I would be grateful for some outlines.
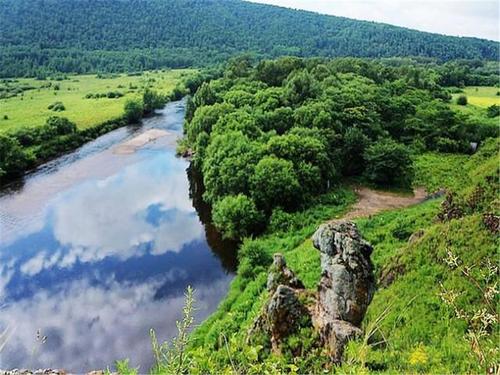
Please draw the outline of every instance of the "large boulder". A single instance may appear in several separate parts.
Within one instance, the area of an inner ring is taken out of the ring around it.
[[[321,253],[321,268],[322,272],[318,290],[318,298],[316,310],[314,316],[314,324],[318,329],[322,343],[328,350],[333,362],[340,363],[345,345],[349,340],[359,337],[362,333],[359,327],[375,291],[375,280],[370,255],[372,251],[371,245],[362,238],[355,224],[345,220],[338,220],[321,225],[313,236],[313,244]]]
[[[344,220],[338,220],[321,225],[312,238],[314,245],[321,253],[321,280],[318,288],[319,296],[318,304],[320,313],[328,320],[340,320],[349,322],[355,326],[359,326],[373,297],[375,290],[375,280],[370,255],[372,251],[371,245],[362,238],[354,223]]]

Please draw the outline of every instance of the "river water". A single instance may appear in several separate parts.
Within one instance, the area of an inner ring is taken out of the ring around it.
[[[153,362],[149,331],[152,327],[161,341],[170,338],[176,333],[175,321],[181,317],[185,288],[191,284],[195,290],[197,323],[212,313],[226,293],[236,265],[234,246],[222,240],[209,221],[209,215],[200,198],[200,185],[188,170],[188,162],[175,156],[175,139],[182,134],[185,101],[171,102],[154,117],[145,119],[142,125],[122,128],[109,133],[73,152],[43,166],[20,182],[0,191],[0,368],[62,368],[74,372],[105,368],[118,359],[129,358],[132,366],[140,366],[139,372],[146,373]],[[152,128],[167,130],[170,134],[145,145],[134,153],[122,154],[115,152],[118,144]]]

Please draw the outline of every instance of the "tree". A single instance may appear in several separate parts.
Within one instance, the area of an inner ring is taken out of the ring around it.
[[[125,113],[125,117],[129,124],[130,123],[134,123],[139,122],[142,117],[144,109],[142,101],[138,99],[130,99],[125,102],[124,109]]]
[[[378,141],[367,148],[364,154],[364,158],[366,163],[366,169],[364,174],[367,179],[373,182],[381,184],[388,184],[399,183],[403,185],[409,185],[413,176],[412,163],[410,152],[407,147],[388,138]]]
[[[144,114],[148,114],[152,113],[156,109],[161,109],[163,106],[165,102],[161,95],[160,95],[156,92],[148,88],[144,91],[143,96],[143,112]]]
[[[27,169],[32,160],[22,149],[19,143],[14,138],[0,134],[0,178],[3,176],[11,176],[20,175],[23,171]]]
[[[257,231],[264,221],[264,217],[262,213],[258,211],[253,200],[243,194],[239,194],[235,196],[227,196],[214,204],[212,212],[213,221],[215,225],[221,232],[225,238],[238,239],[248,236]]]
[[[458,96],[456,101],[457,105],[461,105],[463,106],[467,105],[468,101],[466,96],[465,95],[462,95]]]
[[[51,116],[46,121],[45,128],[47,133],[51,136],[55,136],[69,134],[74,133],[78,130],[76,124],[63,117]]]
[[[358,128],[348,128],[343,137],[343,173],[348,176],[353,175],[361,174],[365,167],[365,162],[363,155],[365,149],[369,143],[368,137]]]
[[[216,102],[216,98],[215,94],[211,88],[209,83],[205,82],[203,82],[203,83],[197,91],[193,98],[193,102],[196,108],[198,108],[202,106],[211,105],[212,105]]]
[[[300,199],[300,193],[301,189],[293,167],[293,163],[287,160],[277,158],[273,156],[267,156],[260,160],[255,168],[255,172],[251,180],[251,194],[258,206],[269,212],[274,207],[282,207],[288,210],[297,207]]]
[[[224,134],[217,135],[211,138],[211,142],[205,151],[205,158],[203,162],[202,168],[204,184],[206,189],[204,197],[210,203],[214,202],[226,195],[236,195],[240,193],[249,194],[250,190],[250,179],[254,172],[255,166],[261,157],[261,149],[257,142],[252,142],[244,135],[240,132],[236,131],[232,131]]]

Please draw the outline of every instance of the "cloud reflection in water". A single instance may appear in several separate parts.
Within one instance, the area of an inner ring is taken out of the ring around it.
[[[163,151],[123,168],[120,172],[101,180],[87,180],[56,196],[42,215],[43,223],[31,232],[18,228],[18,237],[6,244],[0,243],[0,329],[15,325],[15,332],[0,356],[0,367],[56,367],[78,372],[95,368],[103,368],[120,358],[129,357],[132,363],[146,372],[152,360],[148,329],[155,328],[161,340],[175,335],[175,320],[179,318],[184,300],[183,293],[188,284],[196,289],[197,315],[200,320],[213,311],[226,292],[232,276],[225,271],[208,246],[203,228],[189,198],[186,171],[187,163],[176,158],[172,151]],[[35,339],[38,328],[49,338],[42,346]]]

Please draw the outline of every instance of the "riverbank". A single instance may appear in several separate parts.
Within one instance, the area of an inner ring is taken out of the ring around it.
[[[175,320],[181,315],[186,285],[192,285],[197,291],[198,308],[195,319],[202,321],[213,312],[224,297],[234,276],[235,250],[226,246],[203,221],[206,213],[193,207],[193,200],[201,201],[186,171],[190,163],[176,156],[173,136],[181,136],[186,101],[170,102],[154,116],[145,118],[140,125],[117,129],[46,165],[25,177],[23,183],[0,192],[0,274],[4,278],[0,288],[0,327],[13,327],[13,332],[1,352],[1,368],[56,368],[79,374],[94,369],[105,369],[126,356],[144,374],[152,365],[150,329],[154,328],[159,338],[169,339],[176,334]],[[115,154],[113,148],[149,131],[159,129],[171,134],[145,144],[133,153]],[[44,340],[36,340],[38,330]]]
[[[499,271],[493,265],[498,246],[498,217],[495,213],[498,172],[498,141],[491,139],[486,142],[476,155],[471,156],[457,169],[454,164],[443,164],[451,156],[432,154],[432,161],[424,154],[425,164],[416,163],[418,179],[434,189],[433,181],[442,180],[442,187],[453,194],[444,199],[434,194],[427,201],[421,189],[411,198],[359,187],[357,204],[355,191],[344,188],[338,189],[311,203],[309,210],[290,215],[281,226],[275,226],[262,236],[244,241],[239,251],[240,264],[237,275],[226,298],[214,314],[197,328],[192,335],[189,349],[184,353],[196,371],[214,373],[226,371],[253,373],[293,371],[297,373],[319,373],[333,370],[331,360],[316,346],[313,331],[301,331],[291,335],[278,354],[272,352],[267,337],[253,337],[249,345],[249,333],[269,296],[266,291],[267,278],[272,255],[277,252],[284,254],[287,265],[312,293],[316,288],[321,276],[319,253],[314,250],[310,237],[317,226],[324,221],[345,217],[353,218],[364,238],[374,246],[372,255],[378,287],[363,324],[363,338],[349,343],[339,371],[347,373],[366,373],[372,371],[387,373],[474,373],[494,370],[495,348],[499,333],[493,329],[496,322],[486,324],[491,333],[476,336],[482,328],[466,325],[481,314],[495,314],[492,302],[493,295],[484,298],[482,288],[494,288],[494,280],[480,276]],[[472,277],[479,282],[480,289],[462,273],[463,269],[479,270]],[[455,316],[456,307],[464,316]]]

